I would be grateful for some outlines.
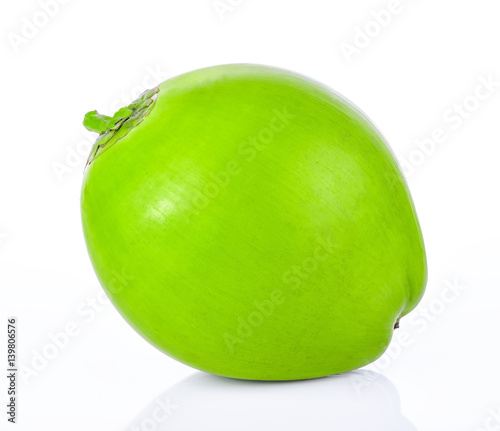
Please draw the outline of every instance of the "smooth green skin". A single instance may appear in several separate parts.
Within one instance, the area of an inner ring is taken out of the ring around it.
[[[411,198],[400,171],[382,136],[356,108],[321,84],[288,71],[256,65],[223,65],[190,72],[161,83],[155,106],[142,122],[91,162],[84,176],[81,204],[84,233],[92,263],[104,289],[125,319],[148,341],[167,354],[191,366],[215,374],[243,379],[276,380],[306,379],[338,373],[362,367],[378,358],[389,345],[395,323],[417,305],[425,289],[426,263],[423,241]],[[271,124],[278,130],[266,145],[257,135],[270,139],[263,130]],[[275,109],[295,117],[279,122]],[[226,180],[223,186],[213,187],[215,174]],[[199,197],[209,183],[208,198]],[[258,149],[249,142],[255,136]]]

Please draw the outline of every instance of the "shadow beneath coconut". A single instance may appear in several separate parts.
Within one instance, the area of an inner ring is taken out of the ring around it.
[[[152,401],[135,419],[126,429],[135,431],[198,430],[237,431],[246,430],[321,430],[364,431],[368,430],[401,431],[416,431],[415,427],[401,415],[399,395],[395,387],[386,377],[371,371],[358,370],[348,373],[314,380],[287,382],[260,382],[229,379],[198,372],[174,385]]]

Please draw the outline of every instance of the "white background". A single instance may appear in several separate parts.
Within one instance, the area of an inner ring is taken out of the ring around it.
[[[33,372],[21,379],[17,430],[50,430],[257,429],[306,429],[309,424],[317,429],[381,429],[456,430],[500,429],[500,264],[500,168],[500,33],[498,0],[399,0],[352,1],[348,0],[222,0],[217,11],[212,0],[180,1],[62,0],[45,13],[40,1],[25,0],[5,3],[0,14],[1,43],[0,268],[0,369],[6,371],[6,318],[12,315],[19,319],[19,362]],[[84,114],[93,108],[109,115],[143,90],[167,78],[200,67],[233,62],[261,63],[291,69],[326,83],[361,108],[384,134],[405,170],[420,219],[428,253],[429,279],[426,296],[411,318],[403,319],[387,355],[367,368],[382,375],[364,373],[297,384],[270,385],[228,381],[200,374],[179,386],[172,385],[195,371],[165,356],[141,339],[109,305],[100,306],[101,291],[88,258],[80,226],[79,195],[83,169],[90,142],[81,124]],[[151,419],[159,395],[165,392],[175,406]],[[2,407],[6,401],[6,378],[0,384]],[[1,413],[0,429],[15,429]],[[397,425],[400,411],[412,425]],[[52,336],[59,339],[60,348],[54,352]],[[73,337],[60,335],[70,327]],[[422,141],[434,135],[438,142]],[[490,81],[489,90],[481,82]]]

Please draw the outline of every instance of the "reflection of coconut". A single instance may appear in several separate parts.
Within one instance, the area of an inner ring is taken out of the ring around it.
[[[151,402],[132,423],[128,429],[136,431],[161,430],[214,430],[221,431],[262,430],[329,430],[350,431],[358,430],[411,431],[416,429],[401,415],[399,395],[396,389],[388,379],[378,373],[367,371],[355,371],[348,373],[319,379],[290,382],[266,382],[233,380],[202,373],[196,373],[175,385]]]

